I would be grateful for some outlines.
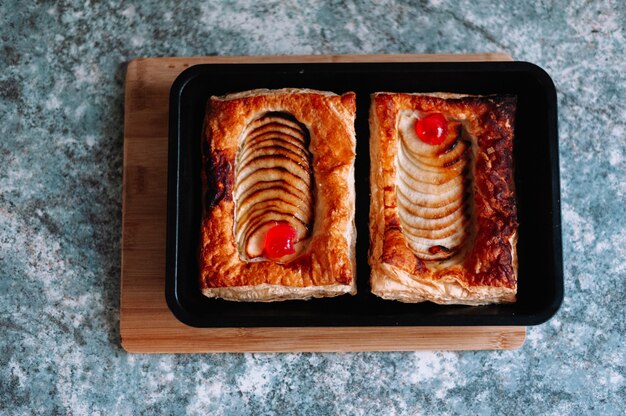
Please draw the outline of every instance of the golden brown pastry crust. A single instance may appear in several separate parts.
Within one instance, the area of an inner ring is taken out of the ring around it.
[[[370,210],[370,257],[372,292],[384,298],[410,302],[432,301],[438,303],[479,304],[515,301],[517,286],[517,260],[516,256],[517,220],[512,161],[513,131],[516,98],[507,96],[469,96],[441,93],[417,94],[378,93],[372,95],[370,114],[371,203]],[[461,263],[450,267],[437,266],[436,262],[425,261],[415,255],[408,245],[400,223],[396,198],[396,173],[395,159],[398,148],[398,113],[403,110],[416,110],[422,112],[440,112],[453,119],[462,120],[467,130],[474,138],[474,215],[477,228],[474,242]]]
[[[356,292],[355,279],[354,177],[353,171],[356,145],[354,127],[356,106],[355,93],[347,93],[341,96],[327,92],[297,89],[256,90],[219,97],[210,97],[206,111],[203,144],[203,193],[206,197],[201,233],[200,266],[200,287],[205,296],[239,300],[266,301],[340,295]],[[234,206],[232,190],[234,181],[234,164],[242,132],[249,123],[262,114],[275,111],[290,113],[309,129],[315,187],[315,215],[313,229],[308,245],[302,254],[286,265],[269,261],[250,262],[242,260],[233,234],[234,222]]]

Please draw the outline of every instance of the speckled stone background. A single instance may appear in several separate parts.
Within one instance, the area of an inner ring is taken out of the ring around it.
[[[240,2],[119,1],[35,1],[0,1],[0,414],[322,414],[552,414],[557,415],[626,414],[626,38],[626,6],[623,1],[546,1],[526,2],[448,1],[312,2],[308,1]],[[126,62],[139,56],[456,52],[508,52],[518,59],[537,63],[550,73],[558,87],[566,298],[559,313],[546,324],[529,329],[527,343],[518,351],[325,354],[128,355],[119,346],[119,294],[122,172],[123,84]]]

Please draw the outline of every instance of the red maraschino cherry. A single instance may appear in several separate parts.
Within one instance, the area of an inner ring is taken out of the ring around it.
[[[284,222],[277,223],[267,231],[264,244],[264,253],[267,258],[274,260],[280,259],[280,258],[295,252],[294,242],[295,244],[297,241],[297,232],[295,228],[289,224]]]
[[[417,120],[415,124],[416,135],[424,142],[428,144],[435,145],[441,144],[447,136],[448,132],[448,122],[444,115],[440,113],[430,113]]]

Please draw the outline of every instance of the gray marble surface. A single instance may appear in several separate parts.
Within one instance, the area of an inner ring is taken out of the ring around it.
[[[445,1],[315,2],[305,1],[269,2],[89,1],[30,1],[0,1],[0,414],[384,414],[626,414],[626,129],[626,7],[623,1],[543,1],[529,2]],[[119,346],[119,299],[123,101],[125,63],[139,56],[456,52],[508,52],[517,59],[535,62],[552,74],[558,89],[566,298],[559,313],[549,323],[529,329],[526,345],[517,351],[326,354],[128,355]]]

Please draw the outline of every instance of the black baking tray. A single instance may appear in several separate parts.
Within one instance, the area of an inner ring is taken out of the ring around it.
[[[214,64],[193,66],[181,73],[172,85],[170,96],[166,278],[166,300],[174,315],[185,324],[198,327],[226,327],[379,326],[534,325],[547,321],[558,309],[563,299],[563,284],[556,95],[554,84],[548,74],[536,65],[523,62],[451,62],[447,63],[331,63],[275,64]],[[210,96],[259,88],[282,88],[286,87],[319,89],[339,93],[354,91],[357,95],[356,133],[357,137],[356,176],[357,276],[358,295],[332,298],[265,303],[233,302],[203,297],[199,288],[198,250],[201,219],[201,132],[206,102]],[[369,176],[368,121],[369,95],[377,91],[404,92],[449,92],[473,94],[512,94],[518,97],[514,146],[515,180],[518,203],[519,236],[518,249],[519,263],[518,300],[514,304],[478,306],[438,305],[430,302],[408,304],[382,299],[371,294],[369,286],[368,246]]]

